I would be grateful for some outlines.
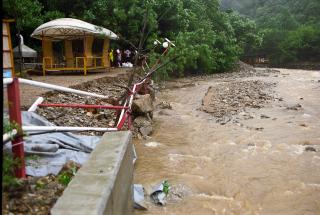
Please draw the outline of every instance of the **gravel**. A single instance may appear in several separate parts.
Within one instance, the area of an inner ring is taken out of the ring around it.
[[[115,125],[116,115],[116,111],[108,109],[76,108],[48,107],[39,107],[36,111],[38,114],[44,117],[51,122],[58,126],[97,127],[112,127]],[[109,96],[113,98],[119,98],[126,90],[113,84],[118,84],[125,85],[129,76],[123,75],[116,78],[112,77],[106,77],[98,79],[75,86],[73,88]],[[85,96],[67,93],[49,92],[44,95],[45,99],[45,103],[81,104],[110,105],[115,105],[114,100],[110,99],[104,99]],[[82,134],[91,135],[102,135],[104,132],[81,132]]]

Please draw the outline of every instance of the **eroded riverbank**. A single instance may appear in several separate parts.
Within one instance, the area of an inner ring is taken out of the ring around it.
[[[135,140],[136,149],[139,157],[135,166],[135,183],[140,183],[147,187],[154,185],[164,179],[168,180],[173,188],[166,207],[155,206],[152,202],[147,202],[148,210],[144,212],[135,210],[135,214],[291,214],[320,214],[320,208],[320,81],[320,71],[288,70],[280,69],[280,73],[247,77],[225,77],[209,78],[205,80],[191,80],[193,84],[187,87],[164,90],[158,96],[158,101],[168,101],[173,108],[155,111],[154,118],[156,126],[152,138],[145,140]],[[247,108],[243,111],[233,115],[232,120],[222,124],[214,115],[201,111],[202,100],[209,87],[215,87],[224,83],[236,81],[262,81],[268,83],[275,83],[274,90],[274,99],[260,108]]]

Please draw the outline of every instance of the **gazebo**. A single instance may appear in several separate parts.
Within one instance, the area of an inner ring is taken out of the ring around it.
[[[13,53],[16,66],[22,67],[21,68],[22,70],[27,69],[35,68],[36,64],[35,62],[37,57],[37,52],[33,49],[24,44],[24,40],[22,35],[19,35],[20,39],[20,44],[13,49]],[[22,62],[20,62],[19,58],[21,58]],[[19,46],[20,46],[20,50],[19,51]],[[20,52],[21,52],[21,56],[20,57]]]
[[[118,39],[117,35],[108,29],[91,24],[77,19],[67,18],[61,18],[50,21],[39,26],[31,35],[31,37],[42,40],[42,63],[43,75],[45,75],[46,71],[83,71],[85,76],[88,70],[104,69],[110,67],[108,52],[110,39]],[[55,48],[59,47],[56,42],[62,42],[63,46],[63,53],[57,53]],[[95,41],[101,43],[96,43],[95,47],[93,47]]]

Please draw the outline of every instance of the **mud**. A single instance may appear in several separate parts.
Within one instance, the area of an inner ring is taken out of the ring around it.
[[[195,85],[171,89],[164,89],[157,97],[159,103],[164,101],[169,104],[167,109],[158,109],[154,114],[155,128],[151,138],[144,140],[134,140],[138,157],[135,167],[134,183],[139,183],[147,187],[151,187],[163,180],[168,180],[172,188],[166,206],[156,206],[151,202],[147,202],[148,211],[137,211],[133,214],[282,214],[295,215],[320,213],[320,92],[320,71],[286,70],[281,69],[279,73],[269,73],[260,69],[257,74],[247,75],[219,75],[188,80]],[[228,86],[225,82],[234,83],[238,82],[257,81],[271,84],[276,83],[273,87],[272,99],[262,105],[258,102],[259,108],[248,107],[233,114],[229,123],[221,124],[214,114],[207,113],[201,110],[202,100],[210,87],[215,89],[219,86]],[[300,104],[299,108],[287,109]],[[180,81],[187,84],[187,78]]]

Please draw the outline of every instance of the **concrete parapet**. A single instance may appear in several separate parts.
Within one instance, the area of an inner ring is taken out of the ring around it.
[[[104,214],[121,215],[131,214],[133,209],[132,202],[133,161],[132,139],[132,135],[130,131],[121,131],[117,132],[105,133],[100,142],[92,152],[87,162],[81,167],[64,192],[52,209],[51,212],[52,215],[96,215]]]

